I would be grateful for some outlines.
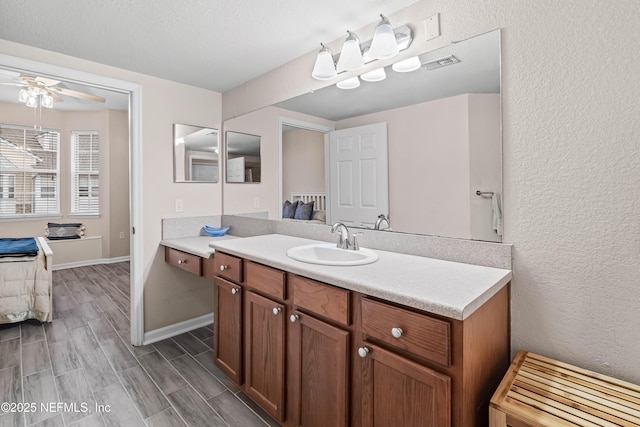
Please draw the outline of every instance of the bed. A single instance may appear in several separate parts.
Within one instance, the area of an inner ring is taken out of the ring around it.
[[[34,319],[44,322],[52,322],[52,281],[53,253],[43,236],[35,238],[38,250],[37,255],[33,256],[16,256],[0,258],[0,324],[20,322],[29,319]]]
[[[283,218],[283,220],[293,222],[299,222],[319,224],[326,224],[326,197],[325,193],[311,192],[291,192],[289,200],[292,202],[302,202],[306,204],[313,202],[313,213],[311,219],[299,219]]]

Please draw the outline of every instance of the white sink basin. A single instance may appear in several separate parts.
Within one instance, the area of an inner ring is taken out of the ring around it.
[[[378,260],[378,255],[374,252],[365,248],[361,248],[358,250],[354,250],[337,248],[335,243],[327,243],[325,244],[314,244],[299,246],[291,248],[287,251],[287,256],[295,260],[308,263],[315,264],[335,266],[350,266],[370,264]]]

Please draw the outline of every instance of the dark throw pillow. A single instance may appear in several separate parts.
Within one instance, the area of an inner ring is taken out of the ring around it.
[[[295,212],[294,219],[303,220],[311,220],[313,215],[314,201],[306,203],[299,201]]]
[[[294,202],[293,203],[288,200],[286,200],[283,205],[283,207],[282,218],[293,219],[295,215],[297,206],[298,206],[298,201]]]

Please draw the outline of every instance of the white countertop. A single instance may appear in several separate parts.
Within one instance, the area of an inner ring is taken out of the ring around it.
[[[323,242],[279,234],[272,234],[232,240],[217,240],[210,243],[217,250],[323,282],[458,320],[464,320],[508,283],[512,277],[511,270],[500,269],[376,250],[380,258],[375,263],[358,266],[330,266],[310,264],[291,259],[285,254],[288,249],[296,246]]]
[[[205,258],[209,258],[216,250],[208,244],[226,240],[239,239],[239,237],[226,234],[226,235],[218,237],[204,236],[198,236],[179,238],[165,239],[160,242],[161,245],[165,246],[198,256]]]

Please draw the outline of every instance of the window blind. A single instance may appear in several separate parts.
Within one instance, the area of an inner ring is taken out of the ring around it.
[[[97,131],[74,131],[71,135],[72,157],[71,214],[87,214],[92,215],[99,214],[99,136]]]
[[[59,187],[58,183],[59,169],[59,151],[60,131],[48,129],[37,130],[32,128],[14,125],[0,124],[0,218],[18,218],[47,215],[59,215]]]

